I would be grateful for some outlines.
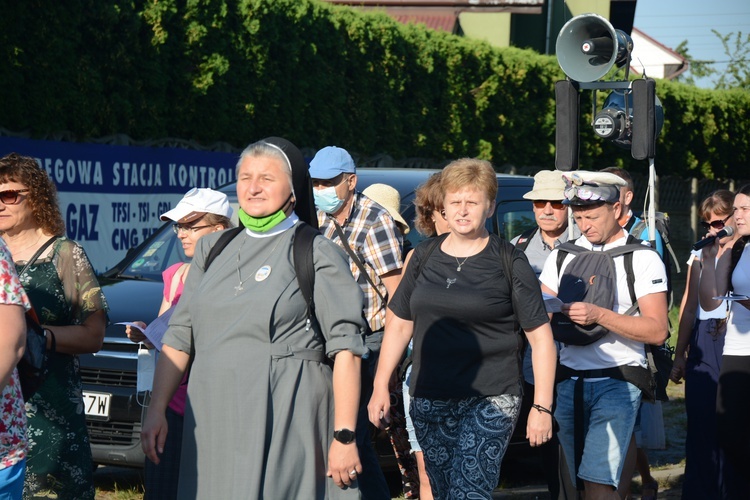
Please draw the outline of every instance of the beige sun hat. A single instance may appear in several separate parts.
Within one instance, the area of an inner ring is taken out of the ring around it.
[[[400,227],[404,235],[409,233],[410,229],[408,225],[399,212],[400,208],[400,194],[396,189],[388,185],[380,183],[376,183],[369,186],[361,193],[377,203],[387,210],[394,220]]]
[[[564,192],[566,185],[563,175],[564,172],[557,170],[541,170],[534,177],[534,184],[532,190],[523,195],[523,199],[536,200],[548,200],[552,201],[563,200],[565,197]]]

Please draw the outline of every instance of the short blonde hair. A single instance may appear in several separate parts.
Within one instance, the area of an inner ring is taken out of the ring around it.
[[[460,190],[466,187],[471,187],[483,192],[487,197],[490,202],[494,202],[497,194],[498,186],[496,174],[490,162],[484,160],[468,158],[462,158],[452,162],[443,169],[441,179],[441,186],[443,194]]]

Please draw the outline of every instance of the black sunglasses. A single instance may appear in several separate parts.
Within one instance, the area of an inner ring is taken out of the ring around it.
[[[534,207],[538,209],[542,209],[546,207],[547,203],[549,203],[553,209],[559,210],[567,207],[561,201],[545,200],[533,200]]]
[[[730,213],[725,219],[712,221],[711,222],[701,221],[701,225],[707,230],[710,228],[713,228],[719,230],[723,229],[728,219],[732,217],[733,213]]]
[[[6,205],[17,205],[20,201],[20,194],[25,193],[29,191],[29,189],[20,189],[18,190],[10,190],[0,191],[0,202]]]

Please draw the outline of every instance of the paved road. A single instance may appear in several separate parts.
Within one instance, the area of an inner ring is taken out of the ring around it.
[[[549,496],[545,486],[540,481],[537,469],[532,460],[521,460],[507,465],[502,475],[501,482],[506,487],[498,488],[493,495],[493,500],[548,500]],[[138,469],[115,467],[102,467],[98,468],[95,474],[95,478],[97,485],[97,499],[106,499],[113,498],[113,491],[133,490],[142,491],[142,472]],[[659,499],[677,500],[681,497],[681,481],[685,470],[681,466],[667,469],[655,470],[651,473],[660,483]],[[636,476],[633,488],[635,494],[631,497],[635,500],[640,499],[638,494],[640,482]],[[523,478],[528,483],[522,484],[517,482]]]

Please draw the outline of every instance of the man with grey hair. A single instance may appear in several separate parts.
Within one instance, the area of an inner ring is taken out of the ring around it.
[[[564,172],[556,170],[543,170],[534,175],[534,184],[532,190],[524,194],[523,198],[532,201],[534,215],[537,226],[525,231],[513,239],[511,243],[524,252],[538,277],[541,272],[547,258],[553,249],[569,239],[568,222],[568,205],[563,203],[565,183],[562,176]],[[574,226],[573,231],[573,238],[580,236],[580,232]]]
[[[619,254],[613,257],[615,294],[612,309],[588,302],[571,302],[562,304],[560,312],[569,324],[592,328],[598,325],[604,329],[603,336],[585,345],[562,344],[558,373],[556,418],[560,427],[559,435],[572,476],[587,498],[620,500],[619,488],[627,487],[630,478],[621,479],[626,454],[633,430],[646,378],[650,379],[645,356],[645,343],[658,344],[664,341],[667,330],[666,272],[658,253],[648,249]],[[626,183],[619,177],[611,173],[574,171],[563,174],[566,185],[564,194],[583,237],[554,250],[546,262],[540,277],[543,292],[555,296],[562,292],[561,277],[574,281],[576,277],[566,273],[566,268],[582,269],[572,264],[574,259],[587,259],[586,253],[578,257],[566,245],[576,245],[587,251],[600,252],[626,245],[629,241],[628,234],[617,221],[621,218],[620,187]],[[581,274],[576,283],[594,285],[601,276]],[[552,326],[556,338],[562,327],[562,321]]]

